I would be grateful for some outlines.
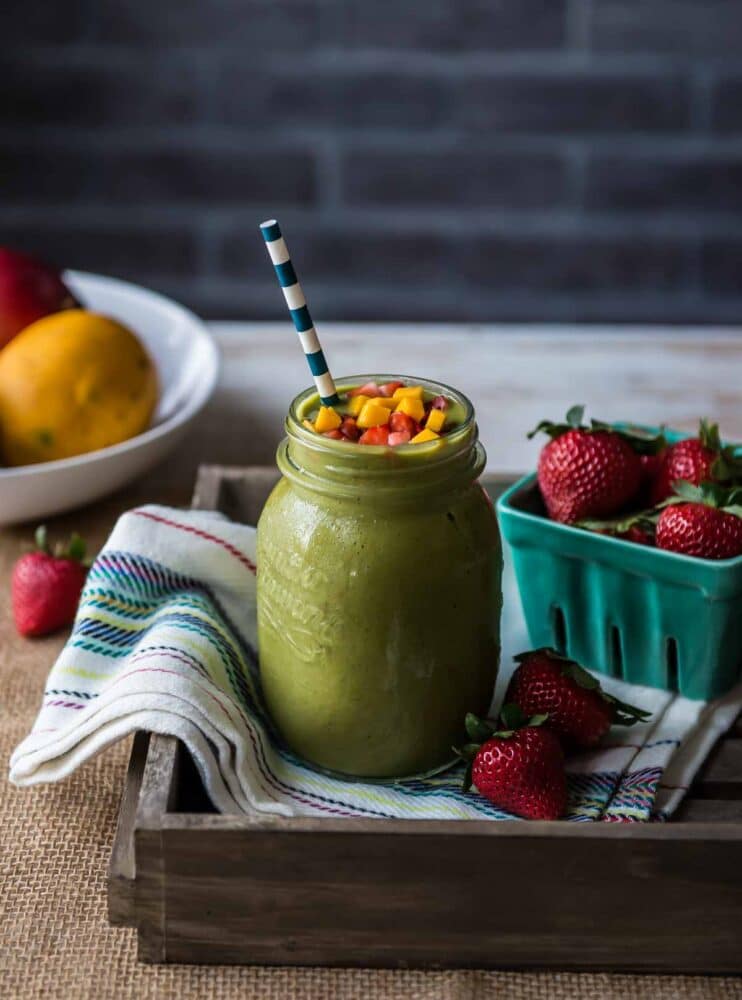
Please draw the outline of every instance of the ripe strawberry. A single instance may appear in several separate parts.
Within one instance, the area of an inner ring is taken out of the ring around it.
[[[356,419],[351,416],[345,416],[339,429],[342,436],[348,440],[353,441],[357,441],[362,431],[358,428]]]
[[[342,434],[340,429],[336,428],[328,431],[322,432],[322,436],[324,436],[336,440],[346,440],[345,436]]]
[[[528,437],[532,437],[540,431],[545,431],[552,439],[541,451],[538,464],[538,482],[548,514],[552,519],[565,523],[573,523],[585,518],[605,517],[618,512],[636,497],[641,483],[640,451],[654,451],[661,447],[661,439],[615,429],[594,419],[589,427],[581,425],[584,407],[576,405],[568,411],[565,424],[553,424],[543,420]]]
[[[640,455],[641,476],[641,483],[637,505],[644,508],[652,506],[652,495],[656,479],[663,462],[666,451],[666,448],[654,454],[644,454]]]
[[[25,636],[42,636],[71,624],[74,619],[87,572],[87,567],[84,562],[85,548],[83,540],[77,535],[73,535],[66,551],[53,555],[48,548],[45,529],[41,527],[36,532],[37,551],[26,554],[17,561],[12,572],[11,589],[13,615],[18,632]]]
[[[374,382],[368,382],[361,386],[351,390],[347,394],[348,398],[352,398],[359,395],[364,395],[370,398],[374,398],[382,396],[383,394],[379,386]]]
[[[718,424],[710,424],[703,418],[700,422],[698,437],[681,440],[669,446],[663,456],[653,480],[650,496],[652,507],[673,495],[673,484],[677,481],[686,481],[697,486],[706,481],[727,483],[742,480],[742,463],[733,446],[721,446]]]
[[[396,431],[390,433],[388,437],[388,444],[393,447],[403,444],[409,443],[411,439],[410,433],[407,431]]]
[[[468,762],[463,788],[467,792],[473,783],[479,792],[495,805],[525,818],[548,820],[558,819],[567,809],[567,785],[563,751],[556,735],[543,725],[546,718],[543,714],[527,719],[516,705],[504,705],[501,714],[500,728],[490,721],[483,721],[469,713],[466,718],[466,729],[470,740],[458,754]]]
[[[393,397],[395,391],[403,386],[402,381],[391,381],[393,382],[386,383],[379,386],[379,391],[382,397],[390,398]]]
[[[625,531],[617,533],[616,537],[638,544],[650,546],[655,546],[655,537],[654,526],[644,527],[640,524],[636,523],[629,526]]]
[[[656,540],[658,548],[700,558],[715,560],[733,558],[742,554],[742,488],[725,488],[717,484],[705,482],[700,487],[680,480],[674,485],[677,495],[668,501],[657,521]]]
[[[387,445],[389,437],[389,429],[388,425],[379,425],[365,430],[358,441],[359,445]]]
[[[603,691],[598,680],[575,662],[547,647],[519,654],[514,659],[520,664],[512,675],[505,698],[506,703],[516,704],[525,715],[547,714],[546,726],[557,734],[566,748],[586,748],[595,746],[614,724],[630,725],[648,718],[649,713],[620,701]]]
[[[419,433],[420,428],[417,422],[410,416],[402,412],[393,412],[390,416],[389,423],[389,427],[392,432],[399,433],[407,433],[412,437]]]

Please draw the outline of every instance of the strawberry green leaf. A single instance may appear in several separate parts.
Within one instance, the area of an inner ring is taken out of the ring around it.
[[[630,726],[640,722],[646,721],[651,717],[652,713],[630,704],[624,702],[605,692],[601,691],[602,696],[604,700],[614,707],[614,715],[613,724],[619,725]]]
[[[491,723],[480,719],[472,713],[467,713],[465,720],[465,726],[467,734],[473,743],[480,744],[491,738],[495,728]]]
[[[721,510],[725,513],[727,513],[737,517],[742,517],[742,505],[736,504],[731,505],[722,507]]]
[[[588,531],[620,535],[626,533],[633,527],[638,527],[649,534],[653,534],[660,513],[655,509],[647,509],[632,514],[610,519],[585,519],[575,522],[574,526]]]
[[[537,727],[542,725],[547,721],[549,716],[548,713],[541,713],[531,716],[528,720],[527,725],[530,727]]]
[[[462,791],[466,793],[470,791],[472,786],[472,781],[473,761],[470,761],[467,766],[462,781]]]
[[[526,720],[523,712],[519,705],[515,703],[510,703],[502,706],[500,716],[503,724],[506,730],[513,731],[522,727]],[[497,735],[504,735],[500,731]]]
[[[548,434],[550,438],[554,439],[562,435],[571,430],[581,429],[586,431],[589,429],[583,426],[581,422],[584,414],[584,405],[575,405],[570,408],[566,415],[566,421],[562,423],[557,423],[547,420],[540,421],[536,428],[527,434],[527,438],[531,439],[537,434],[541,432]]]
[[[556,424],[547,420],[542,420],[534,429],[527,434],[527,439],[531,439],[539,433],[543,432],[549,435],[553,439],[560,436],[570,429],[568,425],[564,424]]]
[[[643,428],[632,425],[624,427],[617,427],[609,425],[605,429],[609,429],[623,438],[632,448],[636,453],[644,455],[657,455],[667,447],[667,441],[662,429],[656,434]]]
[[[591,674],[574,661],[570,661],[562,670],[564,675],[571,678],[580,687],[586,690],[600,690],[600,682]]]
[[[86,554],[86,544],[82,537],[77,533],[73,533],[70,539],[67,551],[68,558],[78,561],[83,561]]]
[[[738,454],[738,446],[731,445],[723,448],[714,461],[711,468],[712,474],[716,480],[728,483],[739,483],[742,479],[742,455]]]
[[[566,422],[572,429],[578,429],[581,427],[584,416],[585,407],[584,404],[578,404],[573,406],[566,412]]]
[[[672,483],[675,495],[657,506],[658,508],[674,504],[686,502],[698,503],[722,509],[739,505],[742,501],[742,488],[735,486],[726,486],[722,484],[710,481],[703,481],[698,487],[684,480],[679,480]]]
[[[713,451],[719,452],[722,448],[719,431],[718,423],[709,423],[706,418],[701,418],[699,425],[699,439],[703,446]]]
[[[700,503],[704,502],[704,494],[702,486],[697,486],[686,480],[675,480],[672,485],[675,495],[688,502],[695,502]]]

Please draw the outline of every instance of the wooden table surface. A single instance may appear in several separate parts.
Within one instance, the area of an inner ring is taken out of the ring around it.
[[[738,386],[742,367],[742,337],[730,330],[628,329],[537,327],[439,327],[325,324],[320,331],[327,356],[337,376],[379,369],[440,378],[465,391],[474,401],[491,471],[518,472],[533,467],[539,443],[525,441],[524,433],[544,417],[559,418],[574,401],[587,403],[591,414],[609,420],[623,418],[693,429],[700,414],[719,420],[728,439],[742,439],[742,402]],[[287,402],[308,383],[306,366],[289,324],[213,324],[224,358],[218,390],[194,430],[171,457],[142,480],[113,497],[50,522],[53,533],[76,529],[85,534],[94,550],[102,543],[120,512],[144,501],[188,505],[198,463],[238,464],[272,463]],[[11,680],[10,704],[27,706],[9,725],[8,739],[18,740],[30,720],[47,672],[64,636],[30,643],[15,636],[7,600],[0,602],[0,667]],[[102,916],[103,869],[110,847],[111,828],[106,826],[106,844],[99,843],[93,883],[79,882],[80,905],[90,908],[91,933],[110,936]],[[37,972],[38,983],[58,982],[75,982],[63,944],[66,924],[70,930],[81,917],[63,909],[53,915],[59,963]],[[30,539],[30,525],[0,530],[0,574],[6,586],[12,562]],[[50,789],[21,792],[49,822],[66,799]],[[18,885],[15,908],[33,908]],[[111,773],[123,774],[125,755],[122,747],[115,754],[118,763]],[[109,825],[121,787],[110,790]],[[151,973],[129,964],[130,974],[142,977],[139,989]],[[9,838],[29,837],[29,830],[5,830]],[[127,962],[133,962],[133,939],[127,946]],[[198,991],[185,971],[181,984],[189,984]],[[37,830],[34,848],[42,850]],[[86,961],[96,962],[92,947]],[[621,977],[624,988],[634,977]],[[253,973],[244,970],[245,984]]]

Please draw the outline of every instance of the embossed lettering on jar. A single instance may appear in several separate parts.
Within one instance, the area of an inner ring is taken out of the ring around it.
[[[301,395],[291,405],[277,459],[283,475],[266,504],[258,526],[258,622],[261,677],[268,709],[290,749],[318,766],[349,776],[388,778],[423,773],[445,765],[452,757],[452,745],[461,739],[465,712],[487,713],[498,668],[502,557],[495,514],[477,479],[486,463],[470,402],[448,386],[409,378],[404,381],[423,385],[427,393],[447,395],[462,417],[456,428],[434,443],[394,448],[363,447],[322,437],[302,426],[302,419],[317,400],[313,389]],[[340,390],[370,381],[393,381],[392,375],[350,377],[339,381]]]

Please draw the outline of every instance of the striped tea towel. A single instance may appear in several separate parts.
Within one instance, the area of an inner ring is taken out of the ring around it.
[[[257,810],[274,814],[423,818],[513,818],[478,795],[460,792],[461,765],[431,778],[386,783],[336,780],[305,765],[277,742],[261,703],[256,648],[255,528],[230,522],[218,514],[146,506],[123,515],[89,573],[72,635],[49,675],[41,709],[33,729],[11,757],[11,780],[19,786],[58,780],[116,740],[139,729],[177,736],[188,746],[214,805],[224,812]],[[637,821],[670,815],[717,736],[730,726],[742,704],[742,687],[711,705],[662,692],[606,680],[606,686],[620,698],[653,711],[649,723],[611,731],[604,747],[569,760],[570,821]],[[513,654],[527,647],[512,576],[506,572],[503,668],[497,691],[503,691]]]

